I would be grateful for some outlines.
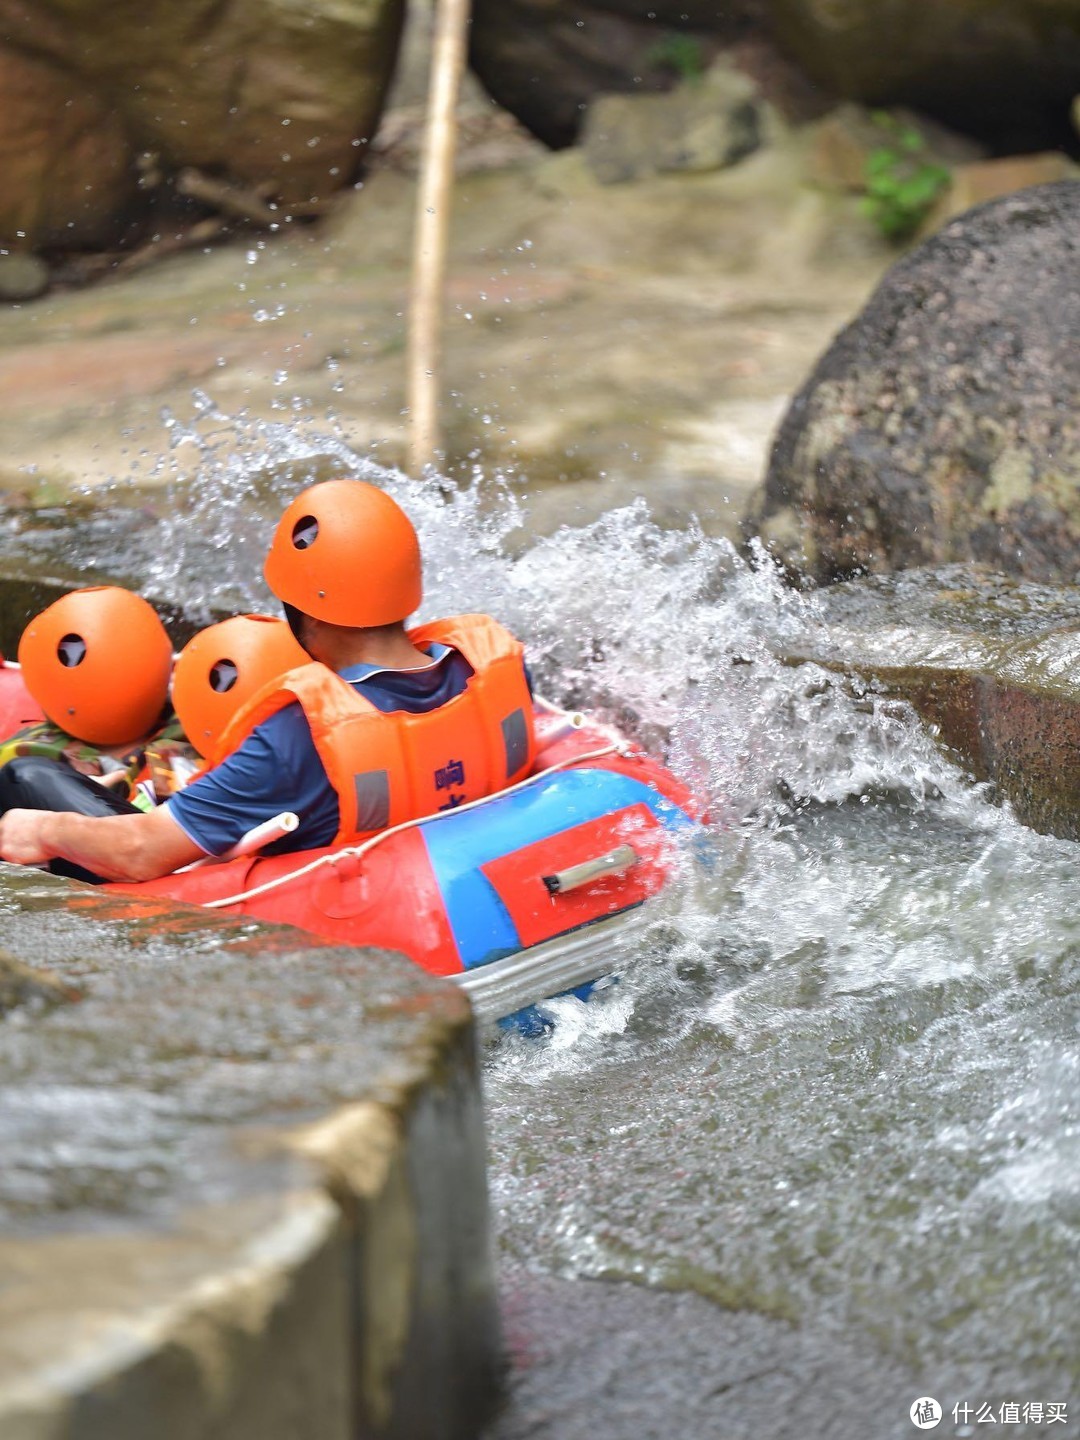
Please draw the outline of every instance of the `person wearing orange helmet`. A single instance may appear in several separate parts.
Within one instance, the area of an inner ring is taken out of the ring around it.
[[[220,621],[197,633],[184,647],[175,661],[171,687],[172,704],[186,737],[204,759],[209,759],[231,720],[255,693],[272,680],[309,661],[309,657],[291,633],[285,621],[263,614],[247,614]]]
[[[25,687],[44,715],[0,742],[0,811],[16,804],[59,808],[63,794],[88,813],[111,813],[116,801],[131,797],[147,808],[153,799],[143,796],[140,785],[149,746],[178,748],[184,743],[167,700],[172,648],[159,617],[147,602],[129,590],[113,585],[71,591],[32,619],[21,635],[18,652]],[[116,644],[118,634],[126,637],[123,645]]]
[[[26,686],[50,722],[69,735],[100,748],[122,747],[142,739],[159,723],[167,701],[173,649],[159,616],[145,599],[120,586],[82,588],[64,595],[29,622],[19,640],[18,659]]]
[[[365,482],[341,479],[311,485],[290,503],[278,524],[265,565],[266,577],[307,660],[254,693],[210,750],[210,768],[152,814],[106,817],[9,811],[0,818],[0,859],[35,864],[61,857],[105,878],[135,880],[159,876],[203,856],[225,854],[249,831],[287,809],[301,822],[275,849],[311,848],[345,841],[492,793],[528,774],[535,755],[530,688],[521,644],[489,616],[465,615],[405,628],[422,599],[422,563],[416,532],[403,510],[385,492]]]
[[[308,659],[283,620],[260,614],[246,614],[215,623],[193,635],[175,659],[170,689],[174,723],[152,739],[143,749],[144,766],[133,801],[142,809],[166,801],[206,768],[204,763],[232,718],[258,689]]]
[[[173,665],[170,642],[158,617],[145,600],[117,586],[71,592],[29,623],[20,641],[19,656],[27,688],[47,718],[25,726],[0,744],[0,769],[13,762],[13,768],[0,777],[0,812],[18,802],[32,808],[75,809],[84,814],[128,813],[117,801],[127,799],[142,811],[161,803],[191,780],[234,715],[265,683],[309,660],[283,620],[264,615],[237,616],[205,628],[188,641]],[[147,734],[147,715],[155,716],[152,732]],[[123,647],[114,643],[117,633],[126,636]]]

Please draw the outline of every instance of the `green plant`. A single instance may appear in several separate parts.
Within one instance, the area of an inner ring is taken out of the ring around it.
[[[865,192],[861,205],[862,210],[888,239],[899,243],[913,235],[939,195],[950,184],[950,171],[927,157],[926,141],[918,130],[886,112],[874,114],[875,125],[887,135],[887,142],[871,151],[865,163]]]
[[[651,47],[645,57],[648,63],[672,70],[682,83],[698,84],[705,73],[706,65],[704,52],[700,41],[694,37],[683,33],[674,32],[667,35]]]

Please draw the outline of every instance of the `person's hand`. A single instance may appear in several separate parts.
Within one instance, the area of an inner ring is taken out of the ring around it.
[[[112,772],[93,776],[97,783],[107,789],[116,790],[126,787],[129,782],[129,773],[124,767]]]
[[[50,818],[50,812],[28,809],[12,809],[0,818],[0,859],[13,863],[27,865],[39,865],[54,858],[43,842],[43,832]]]

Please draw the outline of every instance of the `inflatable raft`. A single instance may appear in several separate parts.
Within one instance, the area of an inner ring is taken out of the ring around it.
[[[334,942],[382,947],[402,952],[428,972],[454,980],[468,992],[480,1017],[500,1018],[610,972],[631,913],[661,890],[673,870],[678,836],[698,821],[692,794],[658,762],[605,727],[576,715],[537,706],[538,755],[532,775],[497,795],[385,831],[357,845],[271,856],[256,854],[194,866],[156,881],[106,887],[122,893],[162,896],[267,921],[287,923]],[[41,716],[22,685],[18,667],[0,662],[0,738]]]

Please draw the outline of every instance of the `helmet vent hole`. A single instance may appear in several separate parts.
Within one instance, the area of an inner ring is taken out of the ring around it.
[[[292,543],[297,550],[305,550],[313,544],[319,534],[319,525],[315,516],[307,515],[297,521],[293,528],[292,535]]]
[[[238,666],[230,660],[224,659],[215,664],[210,670],[209,679],[211,687],[215,693],[223,694],[229,691],[235,684],[238,678]]]
[[[79,636],[73,633],[64,636],[57,645],[57,654],[61,664],[66,668],[73,668],[79,665],[85,658],[87,649],[85,641]]]

